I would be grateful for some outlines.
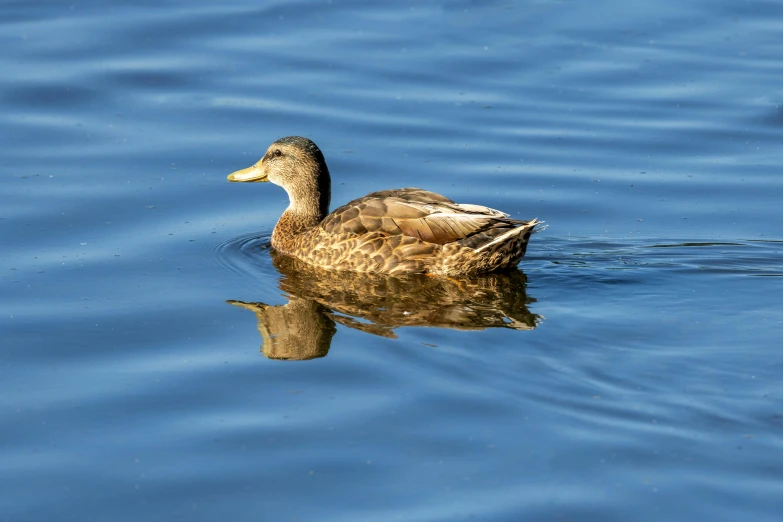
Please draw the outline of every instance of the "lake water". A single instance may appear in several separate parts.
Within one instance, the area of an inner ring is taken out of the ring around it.
[[[779,521],[783,511],[783,59],[783,2],[768,0],[360,2],[334,0],[287,2],[138,2],[6,0],[0,4],[0,145],[0,492],[0,521],[268,520],[273,521],[520,521]],[[416,186],[548,223],[549,228],[534,236],[518,273],[467,281],[334,276],[291,264],[269,252],[269,234],[288,200],[281,188],[266,184],[228,184],[226,174],[254,163],[273,140],[291,134],[308,136],[323,149],[334,180],[333,206],[379,189]]]

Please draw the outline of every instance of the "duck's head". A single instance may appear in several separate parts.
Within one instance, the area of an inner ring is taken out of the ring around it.
[[[228,180],[234,182],[271,182],[284,188],[288,194],[293,210],[312,211],[316,208],[321,215],[325,216],[328,211],[330,196],[330,176],[323,154],[314,142],[306,138],[297,136],[289,136],[275,141],[260,160],[250,167],[230,174]]]

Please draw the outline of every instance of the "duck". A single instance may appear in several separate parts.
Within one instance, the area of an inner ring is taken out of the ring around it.
[[[412,187],[377,191],[349,202],[330,212],[331,178],[323,153],[312,140],[299,136],[289,136],[277,140],[269,146],[262,158],[251,166],[227,175],[230,182],[269,182],[281,186],[288,194],[289,204],[275,225],[271,238],[271,246],[276,251],[324,269],[396,275],[403,274],[424,274],[436,276],[466,276],[515,269],[525,254],[531,234],[540,230],[543,222],[536,219],[525,221],[511,218],[505,213],[482,205],[457,203],[438,193]]]

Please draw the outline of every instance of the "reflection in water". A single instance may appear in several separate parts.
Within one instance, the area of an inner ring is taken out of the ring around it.
[[[324,270],[272,251],[273,263],[281,274],[280,287],[289,297],[289,304],[274,306],[230,300],[229,303],[255,312],[263,342],[262,351],[267,358],[278,359],[304,360],[326,356],[336,329],[335,323],[384,337],[395,338],[394,329],[400,326],[425,326],[472,330],[497,327],[531,331],[542,318],[528,311],[527,305],[535,300],[526,296],[526,277],[520,270],[499,274],[491,274],[464,279],[444,278],[421,275],[393,276]]]

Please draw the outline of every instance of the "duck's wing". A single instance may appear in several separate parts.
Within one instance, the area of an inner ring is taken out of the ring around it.
[[[420,189],[409,188],[376,192],[350,202],[334,211],[322,221],[321,226],[328,234],[366,234],[376,232],[381,232],[387,235],[404,235],[414,237],[430,243],[445,244],[465,239],[474,235],[496,229],[507,229],[519,226],[523,222],[507,218],[507,214],[480,205],[458,204],[438,194]]]
[[[409,202],[428,203],[442,203],[455,204],[452,200],[440,194],[417,188],[403,188],[379,191],[370,193],[359,199],[372,198],[383,198],[392,197],[402,199]]]

